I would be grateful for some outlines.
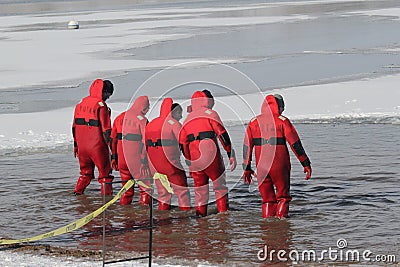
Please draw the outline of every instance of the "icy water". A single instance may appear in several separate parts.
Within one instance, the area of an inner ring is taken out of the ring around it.
[[[373,255],[400,255],[399,245],[400,235],[400,197],[398,189],[398,179],[400,175],[400,138],[398,125],[382,124],[295,124],[311,159],[314,172],[311,181],[305,181],[301,165],[292,157],[292,192],[293,200],[290,207],[290,219],[261,219],[261,199],[257,191],[253,192],[239,180],[241,169],[228,174],[230,206],[231,210],[225,214],[216,214],[215,205],[209,206],[210,217],[195,218],[194,211],[182,212],[177,209],[167,212],[154,211],[154,225],[153,248],[159,262],[195,264],[206,261],[210,264],[245,266],[272,263],[259,261],[257,254],[266,244],[270,250],[314,250],[318,253],[329,248],[338,249],[337,241],[344,238],[347,242],[347,248],[362,251],[370,250]],[[0,158],[2,168],[0,236],[8,238],[24,238],[47,232],[67,224],[88,214],[102,205],[98,182],[93,181],[84,195],[76,197],[72,193],[78,173],[78,161],[73,158],[70,147],[62,147],[52,150],[15,152]],[[139,206],[135,197],[135,202],[129,206],[112,205],[106,212],[106,247],[108,251],[122,251],[129,255],[137,252],[146,254],[148,247],[148,219],[149,209]],[[77,247],[83,250],[102,250],[102,220],[101,216],[79,230],[37,243],[71,248]],[[229,128],[236,150],[240,151],[244,131],[243,126],[234,126]],[[293,264],[278,261],[275,254],[273,263],[279,266]],[[325,256],[325,263],[331,261]],[[114,192],[121,186],[116,185]]]

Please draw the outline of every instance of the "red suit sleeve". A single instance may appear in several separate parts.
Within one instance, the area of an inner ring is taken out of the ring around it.
[[[107,106],[105,105],[99,108],[99,119],[101,127],[105,140],[108,145],[110,145],[111,126],[111,125],[110,113]]]
[[[179,135],[179,142],[181,149],[182,152],[185,158],[185,159],[190,160],[189,143],[187,136],[187,134],[184,127],[183,126],[180,130]]]
[[[294,153],[302,165],[303,167],[312,165],[304,149],[297,132],[291,122],[286,118],[282,116],[281,116],[283,120],[284,132],[285,137],[291,148]]]
[[[145,128],[149,122],[147,118],[145,121],[140,123],[139,129],[140,133],[142,136],[141,153],[141,159],[142,163],[146,165],[148,164],[148,160],[146,146]]]
[[[117,124],[118,116],[114,122],[113,127],[113,129],[112,127],[110,138],[111,136],[111,147],[112,157],[116,157],[118,153],[117,152],[117,148],[118,140],[117,135],[118,131],[117,128]]]
[[[75,131],[76,128],[74,127],[76,127],[75,122],[75,114],[74,116],[72,126],[72,132],[74,144],[74,148],[78,147],[77,146]]]
[[[243,147],[243,169],[245,170],[249,170],[251,169],[252,153],[254,145],[253,142],[253,136],[252,131],[253,121],[251,121],[248,126],[246,130]]]
[[[213,112],[214,116],[213,117],[215,118],[210,119],[210,123],[214,131],[218,137],[224,149],[227,153],[229,158],[231,157],[232,150],[232,146],[231,141],[229,135],[222,122],[219,116],[216,112]]]

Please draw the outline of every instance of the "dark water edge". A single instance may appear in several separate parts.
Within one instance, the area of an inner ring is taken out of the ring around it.
[[[290,207],[290,218],[283,220],[261,218],[261,200],[257,191],[252,192],[240,182],[241,169],[228,174],[229,193],[231,210],[225,214],[216,214],[215,204],[209,206],[210,216],[199,219],[195,218],[194,211],[182,212],[177,209],[167,212],[154,211],[154,255],[168,262],[172,261],[207,262],[211,264],[246,266],[263,264],[257,258],[257,252],[267,244],[270,249],[299,250],[312,249],[319,251],[330,248],[337,248],[336,243],[339,238],[346,239],[349,249],[370,250],[375,254],[393,254],[399,256],[400,229],[399,225],[400,199],[398,184],[400,165],[398,125],[368,124],[295,124],[313,165],[313,179],[305,182],[301,165],[292,156],[292,192],[293,200]],[[78,162],[73,158],[69,146],[61,149],[0,157],[2,169],[2,185],[0,189],[0,238],[24,238],[50,231],[65,225],[86,215],[102,205],[102,199],[99,193],[99,184],[94,180],[84,196],[74,197],[72,193],[78,173]],[[107,211],[106,233],[107,237],[107,250],[114,254],[123,253],[147,253],[148,233],[148,209],[137,205],[137,195],[134,204],[124,208],[115,203]],[[82,228],[71,233],[34,243],[53,246],[98,251],[102,246],[102,220],[101,215]],[[242,126],[232,126],[229,130],[238,153],[237,158],[241,159],[240,146],[244,131]],[[275,261],[275,266],[289,266],[292,264]],[[300,266],[311,264],[302,262]]]

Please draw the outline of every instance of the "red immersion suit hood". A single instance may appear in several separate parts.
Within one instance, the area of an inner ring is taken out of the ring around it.
[[[279,113],[279,109],[278,104],[274,96],[272,95],[267,95],[261,108],[261,113],[269,113],[269,109],[273,115],[280,115]]]
[[[102,100],[102,92],[104,83],[103,80],[99,79],[97,79],[91,84],[90,91],[90,96],[97,99]]]
[[[160,109],[160,117],[165,118],[171,113],[171,110],[173,102],[172,98],[165,98],[162,103]]]
[[[203,107],[208,108],[208,98],[204,92],[200,91],[196,91],[192,96],[191,101],[192,109],[195,110]]]
[[[135,114],[141,114],[144,109],[149,105],[149,100],[147,96],[139,96],[134,102],[129,110],[129,111],[134,113]]]

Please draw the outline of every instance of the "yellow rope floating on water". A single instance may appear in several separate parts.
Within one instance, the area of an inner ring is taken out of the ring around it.
[[[96,217],[102,213],[111,205],[117,201],[121,196],[123,194],[136,183],[134,180],[129,180],[121,189],[116,195],[115,197],[98,209],[88,215],[69,224],[52,231],[39,235],[29,238],[18,239],[14,240],[0,240],[0,245],[5,245],[28,242],[37,241],[42,239],[49,238],[70,232],[80,228],[87,224]]]
[[[12,240],[0,240],[0,245],[7,245],[21,243],[31,242],[53,237],[67,233],[78,229],[82,227],[87,224],[102,213],[111,205],[117,201],[124,193],[134,185],[136,181],[132,179],[127,182],[115,196],[115,197],[98,209],[88,215],[69,224],[52,231],[39,235],[29,238],[18,239]],[[169,193],[173,193],[173,191],[166,175],[158,173],[155,173],[153,179],[159,179],[163,186],[166,188]],[[141,181],[137,181],[138,185],[139,185],[145,188],[152,188]]]

